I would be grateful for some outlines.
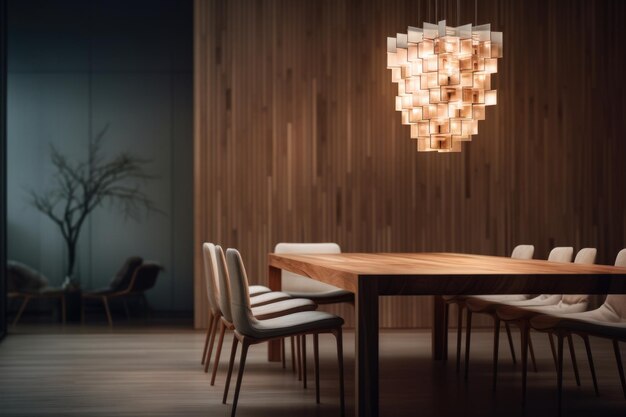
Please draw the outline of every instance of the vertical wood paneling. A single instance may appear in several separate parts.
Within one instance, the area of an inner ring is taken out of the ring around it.
[[[447,17],[455,25],[460,10],[461,23],[474,22],[474,2],[462,1],[368,0],[307,1],[301,0],[195,0],[195,298],[196,326],[204,326],[206,317],[200,248],[201,241],[211,241],[241,249],[252,282],[267,283],[266,255],[280,241],[336,241],[344,251],[450,251],[505,255],[518,243],[533,243],[538,258],[545,258],[553,245],[593,246],[599,249],[599,262],[610,263],[623,244],[626,231],[624,156],[626,146],[622,135],[626,128],[624,97],[626,68],[622,46],[626,40],[625,5],[618,1],[516,1],[480,0],[477,11],[479,23],[490,22],[495,30],[504,31],[504,57],[494,81],[498,91],[498,105],[487,110],[487,120],[479,124],[479,133],[461,154],[418,154],[394,107],[394,91],[386,65],[386,37],[427,20]],[[426,327],[432,321],[430,300],[410,297],[381,300],[381,327]],[[351,309],[331,308],[353,322]]]

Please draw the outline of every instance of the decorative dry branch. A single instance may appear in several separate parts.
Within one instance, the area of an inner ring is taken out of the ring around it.
[[[52,163],[56,171],[54,175],[55,185],[45,193],[39,194],[32,190],[30,191],[31,203],[34,207],[53,221],[60,229],[68,250],[67,276],[72,277],[74,272],[76,247],[81,229],[86,219],[92,211],[107,200],[118,207],[126,218],[139,219],[142,213],[160,212],[153,202],[143,190],[142,185],[154,178],[143,169],[150,161],[126,152],[119,154],[111,159],[105,159],[101,154],[103,139],[108,129],[108,124],[89,145],[87,162],[71,162],[52,144],[50,150]]]

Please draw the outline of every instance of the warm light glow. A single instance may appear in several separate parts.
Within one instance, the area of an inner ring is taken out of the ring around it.
[[[502,57],[502,32],[491,32],[490,25],[447,27],[445,20],[436,24],[424,23],[423,28],[409,27],[407,32],[387,39],[388,67],[392,72],[392,82],[399,84],[395,107],[402,113],[402,123],[411,126],[411,138],[417,139],[417,151],[459,152],[463,141],[471,141],[471,136],[478,134],[478,120],[485,120],[485,106],[497,104],[496,90],[491,90],[491,74],[497,73],[498,59]]]

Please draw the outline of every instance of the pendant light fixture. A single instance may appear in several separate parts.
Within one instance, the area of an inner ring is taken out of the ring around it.
[[[492,32],[489,24],[474,26],[470,24],[450,28],[443,19],[438,24],[424,23],[422,28],[408,27],[407,33],[399,33],[394,37],[387,38],[387,63],[392,75],[392,81],[398,85],[398,94],[396,98],[396,110],[402,113],[402,124],[410,125],[410,137],[417,140],[417,151],[461,152],[462,142],[471,141],[472,135],[478,134],[478,120],[485,120],[485,106],[495,105],[497,101],[496,90],[491,88],[491,75],[496,73],[498,58],[503,57],[502,32]]]

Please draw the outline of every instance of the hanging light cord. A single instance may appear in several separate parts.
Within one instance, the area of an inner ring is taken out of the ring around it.
[[[475,19],[474,19],[476,27],[478,25],[477,14],[477,0],[475,0]]]

